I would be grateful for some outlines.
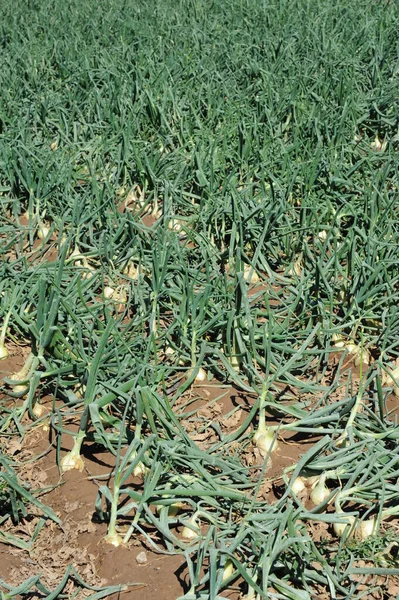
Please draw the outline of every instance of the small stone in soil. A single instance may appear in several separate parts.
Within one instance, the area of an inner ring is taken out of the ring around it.
[[[146,564],[148,561],[147,555],[145,551],[141,551],[136,557],[136,562],[139,564]]]

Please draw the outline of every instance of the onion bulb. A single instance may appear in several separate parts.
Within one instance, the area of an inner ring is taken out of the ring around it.
[[[302,271],[303,266],[302,263],[302,257],[300,254],[299,256],[294,262],[292,268],[289,269],[288,274],[289,275],[291,276],[295,275],[300,278]]]
[[[256,446],[261,452],[265,454],[273,452],[277,449],[278,445],[277,441],[274,437],[274,430],[266,427],[259,427],[253,436],[253,440]]]
[[[238,355],[234,354],[233,354],[229,357],[230,359],[230,364],[233,369],[237,372],[241,371],[240,370],[240,359]],[[221,350],[223,353],[223,348]]]
[[[197,383],[201,383],[207,380],[207,374],[205,370],[201,367],[200,367],[196,376],[195,377],[194,382]],[[187,378],[190,378],[193,372],[194,372],[194,368],[190,368],[187,372]]]
[[[172,518],[176,516],[178,516],[177,515],[182,507],[182,504],[180,503],[174,503],[168,507],[168,516]]]
[[[325,484],[326,477],[325,473],[323,473],[314,487],[310,495],[310,498],[315,505],[317,506],[320,504],[329,496],[330,492],[329,488]]]
[[[172,518],[176,516],[184,506],[182,502],[177,502],[167,506],[163,505],[156,505],[156,513],[160,513],[162,509],[166,507],[168,509],[167,514],[169,515],[167,516]],[[168,498],[170,496],[166,495],[161,496],[164,498]]]
[[[250,265],[246,264],[244,266],[244,277],[247,282],[253,284],[257,283],[261,280],[257,272]]]
[[[9,353],[5,345],[1,345],[3,346],[0,346],[0,360],[4,359],[8,357]]]
[[[231,559],[227,559],[227,560],[224,567],[222,579],[222,582],[224,582],[230,578],[234,571],[234,565]]]
[[[315,487],[319,480],[319,476],[312,476],[305,478],[305,484],[306,486],[311,488],[312,489]]]
[[[345,345],[349,352],[354,358],[354,365],[357,366],[361,363],[368,365],[370,364],[370,355],[369,351],[365,349],[360,347],[353,343],[349,343]]]
[[[33,408],[32,411],[35,417],[39,418],[44,415],[46,411],[45,409],[41,404],[37,402]]]
[[[72,452],[72,451],[66,454],[61,461],[60,466],[63,473],[67,471],[73,470],[75,469],[81,472],[84,470],[84,462],[80,455]]]
[[[381,380],[382,378],[382,384],[385,385],[392,385],[392,381],[394,384],[394,392],[395,396],[399,397],[399,386],[395,384],[399,379],[399,367],[397,367],[391,372],[387,373],[386,371],[382,371]]]
[[[346,341],[343,337],[339,335],[333,334],[332,339],[335,348],[339,348],[346,349],[352,356],[354,361],[354,365],[356,366],[360,365],[361,362],[366,365],[369,365],[371,360],[370,352],[366,349],[361,347],[354,343]]]
[[[184,526],[181,534],[183,539],[187,541],[190,541],[195,539],[199,537],[199,533],[192,528],[194,528],[198,529],[198,525],[196,519],[196,515],[193,515],[189,520],[187,525]]]
[[[85,436],[84,430],[79,430],[78,434],[74,441],[73,449],[65,455],[61,461],[60,466],[62,472],[76,469],[82,472],[84,469],[84,462],[80,454],[81,447]]]
[[[335,347],[340,348],[344,348],[345,346],[345,341],[343,337],[337,334],[333,334],[332,337],[332,341]]]
[[[182,228],[181,222],[177,219],[175,218],[173,218],[169,220],[168,225],[168,229],[176,232],[180,232]]]
[[[144,478],[146,474],[147,474],[149,470],[147,466],[142,462],[140,462],[134,467],[133,472],[134,477]]]
[[[34,369],[37,366],[38,360],[31,352],[28,356],[25,362],[20,371],[14,373],[8,376],[8,380],[16,383],[9,383],[10,386],[12,386],[12,392],[20,397],[26,394],[29,390],[29,385],[28,381],[30,378]]]
[[[125,289],[121,286],[115,289],[109,286],[105,286],[104,289],[104,297],[107,299],[112,299],[116,302],[118,302],[124,304],[127,302],[127,293]]]
[[[12,381],[22,381],[27,378],[28,371],[24,369],[24,366],[19,372],[15,372],[13,373],[8,376],[8,379]]]
[[[121,287],[118,287],[114,296],[113,295],[113,299],[117,302],[121,304],[126,304],[128,299],[128,295],[126,290],[124,287],[120,286]]]
[[[48,236],[50,232],[50,229],[42,223],[40,223],[37,232],[37,237],[40,239],[46,239]]]
[[[348,532],[350,531],[354,524],[356,519],[353,515],[345,515],[345,513],[341,512],[336,512],[337,516],[345,516],[348,522],[349,523],[335,523],[333,524],[333,528],[334,532],[337,537],[342,537],[347,528],[348,528]]]
[[[106,543],[115,546],[113,547],[117,547],[123,544],[123,538],[116,532],[110,532],[105,536],[104,541]]]
[[[291,489],[294,494],[300,494],[306,487],[305,483],[302,477],[298,476],[294,481],[292,484]]]
[[[127,263],[127,264],[123,271],[123,273],[129,277],[131,279],[137,280],[139,277],[139,269],[137,265],[131,260]]]
[[[68,258],[73,260],[74,262],[80,260],[82,257],[81,253],[77,244],[75,246]]]
[[[85,257],[82,258],[82,263],[81,265],[85,270],[82,275],[82,279],[87,280],[88,280],[93,277],[95,269],[91,266]]]
[[[128,193],[125,198],[124,204],[126,210],[133,210],[129,206],[129,204],[138,204],[139,207],[143,207],[145,203],[144,198],[144,193],[141,189],[139,185],[135,184]]]
[[[354,534],[356,538],[360,540],[364,540],[375,535],[377,523],[375,517],[372,517],[369,519],[364,520],[357,526],[355,531],[353,531],[353,527],[356,522],[356,518],[352,515],[346,516],[342,511],[338,511],[336,516],[344,516],[348,519],[349,523],[349,533],[352,538]],[[333,523],[333,529],[336,535],[341,538],[345,531],[345,530],[348,525],[341,523]]]
[[[21,385],[16,385],[12,387],[12,393],[18,396],[19,397],[21,397],[27,394],[29,390],[29,385],[25,384],[19,384]]]
[[[383,152],[386,150],[387,144],[387,140],[385,140],[381,142],[378,136],[379,135],[376,135],[374,140],[371,144],[371,149],[375,151],[376,152]]]
[[[362,540],[367,539],[367,538],[375,535],[376,533],[376,525],[377,525],[376,521],[374,517],[371,518],[366,520],[362,521],[356,533],[358,537]]]
[[[158,209],[155,206],[152,210],[151,215],[155,220],[159,220],[162,216],[162,210]]]

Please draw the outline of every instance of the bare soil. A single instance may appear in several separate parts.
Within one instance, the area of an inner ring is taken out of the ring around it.
[[[91,478],[109,473],[112,468],[112,458],[109,454],[91,451],[90,445],[85,453],[86,472],[70,471],[61,477],[56,462],[56,451],[54,445],[49,443],[48,434],[41,428],[28,432],[21,448],[11,443],[7,449],[15,460],[25,465],[17,469],[20,480],[31,485],[34,489],[55,486],[53,490],[41,497],[41,501],[51,508],[62,521],[62,528],[49,521],[42,530],[31,550],[27,551],[0,543],[0,577],[8,583],[15,585],[41,572],[41,582],[52,590],[62,578],[68,565],[72,564],[86,583],[99,586],[107,585],[134,584],[123,593],[123,598],[135,598],[144,593],[146,599],[177,598],[185,588],[183,567],[184,561],[181,557],[158,554],[150,550],[143,539],[135,538],[125,547],[116,548],[104,542],[108,526],[97,521],[94,508],[99,482]],[[5,530],[29,542],[39,518],[39,512],[32,506],[29,515],[18,527],[8,523]],[[146,564],[139,564],[135,558],[144,551],[147,559]],[[27,461],[46,452],[42,458],[33,462]]]
[[[71,471],[61,475],[57,463],[56,445],[49,432],[39,425],[28,430],[22,443],[16,438],[5,438],[4,451],[13,458],[20,481],[35,488],[54,488],[39,498],[62,520],[62,528],[49,520],[29,551],[0,543],[0,577],[9,584],[18,585],[33,575],[42,574],[41,582],[52,590],[62,578],[68,565],[72,564],[86,583],[97,586],[127,584],[134,584],[120,595],[124,598],[136,598],[143,593],[146,600],[173,600],[188,591],[188,581],[184,558],[154,552],[141,537],[133,538],[126,547],[114,547],[104,542],[107,525],[98,521],[94,509],[98,488],[103,481],[101,477],[111,472],[114,459],[111,454],[86,443],[84,447],[85,472]],[[208,435],[198,433],[203,423],[205,431],[214,431],[206,426],[212,419],[221,423],[225,432],[232,431],[239,426],[252,406],[252,400],[231,387],[217,385],[211,384],[193,388],[186,399],[190,403],[183,410],[193,413],[192,419],[188,418],[184,424],[200,446],[214,442]],[[270,472],[260,493],[272,503],[276,498],[271,479],[278,478],[284,467],[296,461],[305,448],[298,443],[281,444],[270,466]],[[29,516],[17,525],[8,522],[3,529],[28,543],[40,517],[39,511],[31,506]],[[1,362],[1,378],[17,371],[22,367],[29,349],[13,347],[9,357]],[[61,456],[70,449],[71,436],[63,435]],[[43,398],[40,403],[49,410],[52,398]],[[147,562],[140,565],[136,559],[144,551]],[[233,592],[226,597],[237,598],[237,591]],[[12,399],[11,404],[22,401]],[[11,402],[6,397],[2,402]]]
[[[120,598],[133,599],[141,596],[148,600],[174,600],[188,591],[188,580],[184,557],[177,555],[173,556],[154,552],[141,535],[131,540],[127,546],[116,548],[104,542],[108,525],[99,521],[94,509],[99,485],[104,481],[101,477],[110,473],[114,465],[112,455],[86,443],[84,449],[85,469],[83,473],[72,471],[61,475],[57,463],[56,446],[50,432],[39,425],[29,429],[22,443],[16,437],[0,439],[4,450],[17,464],[16,470],[20,481],[34,489],[50,490],[40,496],[40,500],[52,509],[62,521],[61,527],[48,520],[29,551],[7,544],[0,544],[0,578],[9,584],[18,585],[30,577],[41,572],[41,582],[50,589],[54,589],[62,578],[68,565],[73,565],[86,583],[95,586],[130,584],[125,591],[113,595],[113,599]],[[192,388],[180,411],[188,414],[183,425],[199,446],[206,447],[215,443],[210,423],[215,420],[225,432],[232,432],[241,424],[252,407],[254,399],[228,386],[211,383]],[[316,439],[300,439],[292,434],[280,437],[278,450],[274,453],[258,495],[273,504],[283,491],[282,473],[284,468],[293,464],[312,446]],[[10,522],[2,524],[2,530],[29,543],[40,518],[40,512],[34,507],[29,507],[29,515],[17,525]],[[20,369],[29,349],[16,346],[10,349],[10,357],[0,362],[0,378]],[[327,540],[329,536],[326,524],[312,523],[310,532],[314,540]],[[399,591],[398,582],[394,579],[386,584],[387,596],[365,595],[364,598],[394,598]],[[392,395],[387,401],[387,409],[397,416],[399,412],[399,399]],[[63,436],[61,456],[70,448],[71,436]],[[225,596],[234,600],[240,597],[237,583],[233,590]],[[315,597],[325,600],[329,597],[325,590],[320,589]],[[74,590],[72,581],[64,592],[70,597]],[[260,459],[249,449],[248,462]],[[43,404],[49,406],[53,399],[42,399]],[[85,591],[77,597],[87,596],[91,592]],[[362,585],[367,586],[369,581],[365,577]],[[0,402],[9,402],[4,397]]]

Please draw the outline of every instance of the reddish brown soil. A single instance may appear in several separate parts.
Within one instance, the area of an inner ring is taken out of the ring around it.
[[[94,508],[98,487],[96,481],[88,478],[108,474],[112,467],[112,457],[106,453],[90,454],[90,446],[85,454],[86,472],[68,471],[60,479],[55,448],[48,440],[48,435],[40,428],[27,433],[21,450],[11,444],[6,448],[17,462],[25,463],[30,458],[48,451],[44,458],[16,469],[21,480],[39,487],[58,486],[40,499],[61,518],[62,528],[51,522],[44,527],[30,552],[0,543],[0,577],[8,583],[16,585],[38,573],[43,573],[42,582],[51,589],[60,581],[68,564],[73,564],[84,580],[91,585],[113,585],[133,583],[123,594],[123,598],[135,598],[144,593],[146,600],[176,598],[184,592],[184,562],[181,557],[158,554],[149,550],[143,539],[135,538],[125,547],[115,548],[103,541],[107,531],[107,525],[97,521],[94,515]],[[15,528],[9,523],[6,530],[28,542],[38,518],[36,509],[32,508],[31,515]],[[147,564],[137,564],[136,557],[142,551],[146,552]]]
[[[145,600],[164,600],[175,599],[187,591],[188,580],[183,557],[158,554],[147,547],[144,537],[132,538],[127,547],[114,547],[103,542],[107,531],[107,524],[99,523],[94,514],[94,507],[101,476],[109,474],[115,461],[110,453],[99,451],[88,444],[84,446],[85,472],[71,471],[61,476],[57,465],[55,443],[40,425],[29,430],[21,444],[16,438],[6,440],[5,451],[14,459],[19,479],[38,488],[55,486],[53,490],[40,497],[62,520],[62,528],[49,521],[42,530],[32,549],[28,551],[0,543],[0,577],[8,583],[16,585],[38,573],[42,572],[42,582],[52,590],[61,579],[68,564],[73,564],[84,580],[91,585],[113,585],[133,583],[123,594],[123,598],[137,598],[139,594],[145,594]],[[230,432],[239,426],[252,406],[253,399],[246,397],[229,386],[211,385],[192,388],[185,400],[193,399],[183,410],[189,412],[196,411],[194,432],[198,427],[198,418],[204,422],[214,419],[221,423],[225,432]],[[300,444],[281,444],[273,460],[273,465],[264,491],[270,501],[275,500],[271,479],[280,475],[283,467],[297,460]],[[6,528],[9,533],[17,536],[28,543],[39,517],[38,511],[33,507],[30,516],[17,526],[8,523]],[[10,349],[10,357],[1,362],[1,377],[19,370],[29,349],[15,347]],[[62,441],[61,455],[70,449],[71,436],[64,435]],[[137,564],[136,557],[141,551],[146,551],[147,564]],[[217,438],[198,440],[199,445],[215,442]],[[50,410],[51,398],[40,401]],[[239,408],[228,420],[224,417],[235,408]],[[237,591],[233,591],[225,597],[237,598]],[[33,458],[45,454],[38,461]],[[186,424],[190,430],[190,417]]]
[[[14,460],[19,479],[35,488],[55,488],[40,497],[41,501],[52,509],[62,521],[62,528],[49,520],[30,550],[23,550],[10,545],[0,544],[0,578],[10,584],[17,585],[32,576],[42,572],[42,582],[52,590],[62,578],[68,565],[72,564],[87,584],[95,585],[134,584],[121,594],[115,594],[113,598],[137,598],[141,596],[147,600],[174,600],[187,591],[188,579],[183,557],[155,553],[147,546],[144,538],[140,536],[131,539],[127,547],[114,547],[103,542],[108,526],[97,521],[94,507],[101,476],[109,474],[115,462],[110,453],[99,451],[88,443],[85,447],[85,472],[68,471],[61,477],[57,465],[55,444],[40,425],[29,429],[22,443],[16,438],[3,439],[3,449]],[[179,410],[188,414],[183,425],[201,447],[206,447],[218,440],[206,431],[214,431],[205,424],[216,420],[224,432],[232,433],[241,424],[252,407],[254,399],[228,386],[210,385],[194,386],[184,400],[193,400]],[[300,440],[291,435],[280,436],[278,451],[274,452],[258,494],[272,504],[283,491],[281,476],[284,468],[293,464],[309,449],[315,440]],[[2,524],[2,529],[29,543],[39,516],[39,511],[31,506],[29,516],[16,526],[11,523]],[[0,362],[0,378],[20,369],[29,349],[9,346],[10,357]],[[327,533],[325,524],[311,523],[311,534],[315,540],[325,538]],[[398,415],[399,399],[391,395],[386,407]],[[259,458],[249,444],[247,461],[256,465]],[[70,448],[71,436],[62,436],[62,455]],[[140,565],[135,559],[144,550],[148,562]],[[236,584],[234,590],[224,595],[235,600],[239,597]],[[327,600],[324,590],[320,590],[318,597]],[[73,584],[64,591],[72,596]],[[204,434],[197,433],[202,425]],[[239,409],[227,418],[234,408]],[[392,590],[397,589],[393,580]]]
[[[94,507],[101,476],[110,473],[114,458],[107,452],[93,452],[93,447],[85,445],[85,472],[69,471],[61,477],[56,463],[56,450],[41,426],[28,432],[21,446],[16,440],[7,443],[6,450],[21,467],[16,469],[21,480],[37,487],[58,486],[40,498],[62,519],[62,528],[51,522],[46,525],[30,552],[0,543],[0,577],[8,583],[16,585],[38,573],[43,573],[42,581],[51,590],[60,581],[68,564],[73,564],[84,580],[91,585],[113,585],[130,583],[139,584],[128,588],[123,594],[123,598],[137,598],[139,594],[145,594],[145,600],[173,600],[187,591],[188,580],[183,557],[158,554],[149,549],[142,537],[131,539],[127,547],[114,547],[103,542],[108,529],[105,523],[99,523],[94,514]],[[260,493],[270,501],[275,501],[272,479],[279,476],[283,468],[298,459],[299,451],[304,452],[303,446],[293,444],[280,444],[280,450],[274,455],[273,464]],[[227,389],[225,396],[214,404],[215,418],[221,418],[239,402],[239,397],[233,389]],[[31,516],[16,528],[9,524],[7,530],[28,542],[38,518],[38,514],[33,507]],[[220,397],[220,388],[203,388],[198,392],[205,396]],[[144,550],[149,561],[143,565],[136,563],[136,556]],[[71,436],[63,436],[62,455],[70,448]],[[40,460],[28,464],[27,461],[48,451]],[[226,597],[237,598],[237,592],[233,591]],[[21,360],[12,367],[20,368]],[[8,371],[11,366],[9,361],[6,366]]]
[[[28,551],[0,543],[0,578],[9,584],[18,585],[31,576],[42,573],[41,582],[53,590],[62,578],[68,565],[72,564],[87,584],[104,585],[135,584],[120,594],[115,594],[113,598],[139,598],[143,593],[146,600],[170,600],[182,595],[187,588],[183,557],[158,554],[150,550],[140,537],[132,538],[127,547],[116,548],[103,542],[108,526],[93,518],[99,481],[94,478],[110,473],[113,466],[113,457],[107,452],[91,452],[90,445],[85,448],[85,472],[69,471],[61,477],[57,465],[55,445],[49,439],[49,434],[40,426],[28,431],[22,444],[15,438],[3,439],[3,449],[15,462],[16,471],[21,482],[28,483],[35,489],[56,486],[53,490],[40,497],[41,501],[55,512],[62,522],[61,528],[50,520],[41,531],[32,549]],[[3,530],[18,537],[28,543],[39,518],[38,510],[31,506],[30,515],[15,527],[11,522],[2,525]],[[29,349],[8,346],[11,355],[0,363],[0,378],[19,370]],[[70,449],[71,437],[64,435],[62,453]],[[143,550],[148,558],[146,564],[139,564],[135,559]],[[41,459],[33,460],[44,453]]]
[[[7,348],[9,353],[8,357],[0,361],[0,381],[8,375],[21,369],[24,363],[25,358],[29,353],[29,348],[25,347],[12,345],[8,341]]]

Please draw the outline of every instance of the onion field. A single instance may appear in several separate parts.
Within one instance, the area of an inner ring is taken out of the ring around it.
[[[16,0],[0,4],[0,599],[110,598],[156,600],[399,599],[399,12],[396,0]]]

